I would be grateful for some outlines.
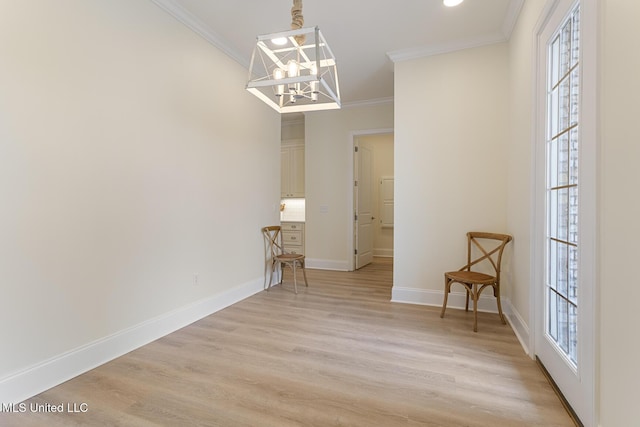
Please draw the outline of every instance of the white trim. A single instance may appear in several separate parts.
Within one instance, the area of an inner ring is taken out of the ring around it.
[[[496,33],[483,36],[476,37],[439,44],[432,45],[387,52],[387,55],[392,62],[399,62],[416,59],[473,48],[505,42],[509,40],[517,22],[520,13],[524,4],[524,0],[512,0],[509,5],[500,33]]]
[[[509,314],[505,314],[514,332],[526,354],[534,359],[535,355],[531,346],[531,334],[528,326],[520,314],[511,303],[508,299]]]
[[[394,255],[394,250],[392,247],[391,249],[385,248],[374,248],[373,251],[373,256],[376,257],[383,257],[392,258]]]
[[[145,345],[257,293],[264,289],[264,277],[240,285],[221,293],[179,308],[113,334],[96,340],[0,379],[0,403],[9,404],[16,404]]]
[[[403,49],[395,51],[387,52],[387,55],[391,61],[395,63],[410,60],[418,59],[457,51],[500,43],[508,41],[502,33],[497,33],[481,37],[475,37],[470,39],[460,40],[442,44],[415,48]]]
[[[502,30],[503,34],[507,40],[509,40],[517,22],[520,13],[524,4],[524,0],[512,0],[509,5],[508,9],[507,14],[503,23]]]
[[[392,302],[413,304],[442,307],[443,299],[443,290],[422,289],[393,286],[392,291]],[[478,311],[483,312],[498,313],[497,309],[496,298],[491,295],[481,295],[478,302]],[[448,298],[447,309],[464,309],[466,292],[460,292],[452,291]],[[511,304],[507,298],[501,298],[503,305],[504,314],[510,313]],[[509,306],[509,311],[506,310]]]
[[[162,9],[213,45],[222,51],[245,68],[249,70],[249,63],[248,58],[246,58],[235,49],[222,37],[205,24],[198,18],[174,0],[150,0]]]
[[[339,271],[349,271],[349,266],[347,262],[342,260],[335,260],[315,259],[305,258],[305,268],[310,269],[330,270]]]

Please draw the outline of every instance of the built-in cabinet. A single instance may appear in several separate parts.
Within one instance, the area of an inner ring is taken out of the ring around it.
[[[304,223],[298,222],[281,222],[283,243],[285,253],[304,254]]]
[[[303,198],[305,195],[305,153],[304,140],[288,140],[282,141],[281,150],[281,198]]]

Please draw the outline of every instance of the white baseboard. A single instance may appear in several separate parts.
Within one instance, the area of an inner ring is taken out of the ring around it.
[[[513,306],[510,302],[509,304],[509,313],[506,317],[521,345],[526,354],[533,358],[534,355],[530,353],[531,350],[529,346],[530,335],[529,328],[527,324],[517,310]]]
[[[433,290],[410,288],[394,287],[392,289],[392,302],[397,302],[433,306],[442,307],[443,301],[443,291],[439,290]],[[478,311],[497,313],[497,307],[495,297],[487,295],[481,295],[478,304]],[[466,298],[465,292],[450,292],[448,299],[447,307],[455,309],[464,309]],[[508,313],[507,308],[511,304],[504,298],[502,298],[504,313]]]
[[[256,279],[221,293],[180,308],[108,336],[104,337],[0,379],[0,404],[16,404],[125,354],[244,299],[264,289],[264,279]]]
[[[344,261],[334,260],[317,259],[305,258],[305,268],[316,269],[328,270],[341,271],[349,271],[349,267],[348,262]]]
[[[392,302],[415,304],[442,307],[444,290],[432,290],[400,287],[394,286],[392,289]],[[514,308],[508,298],[501,297],[503,312],[526,354],[529,354],[529,329],[526,323],[520,315]],[[465,309],[466,294],[463,292],[451,292],[448,298],[447,309]],[[496,299],[491,295],[481,295],[478,304],[478,311],[497,313]]]
[[[376,257],[393,257],[394,255],[394,249],[374,248],[373,251],[373,256]]]

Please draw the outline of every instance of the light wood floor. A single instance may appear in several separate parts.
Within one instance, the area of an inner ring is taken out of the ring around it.
[[[351,273],[307,270],[310,287],[301,286],[298,296],[292,292],[291,276],[285,275],[285,284],[258,294],[46,392],[24,403],[87,403],[87,413],[57,414],[0,414],[1,426],[192,426],[481,426],[574,426],[572,421],[535,363],[525,355],[510,327],[500,324],[496,314],[480,313],[478,333],[472,333],[472,314],[449,308],[446,319],[439,318],[439,308],[391,303],[392,263],[386,259],[377,259],[372,265]]]

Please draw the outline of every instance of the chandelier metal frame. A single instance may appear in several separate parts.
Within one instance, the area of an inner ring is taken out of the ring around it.
[[[280,113],[300,112],[341,108],[336,59],[332,51],[318,27],[302,28],[258,36],[253,52],[249,69],[249,76],[246,89]]]

